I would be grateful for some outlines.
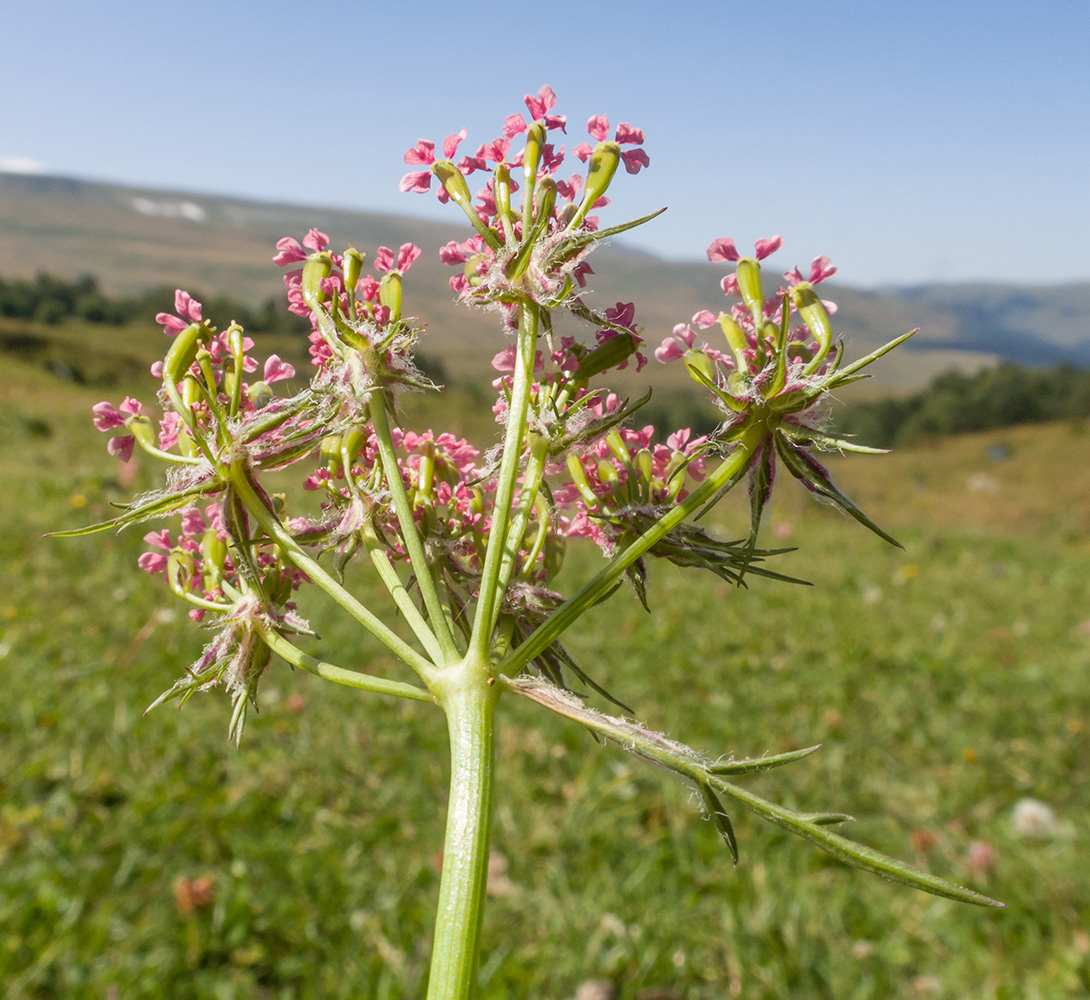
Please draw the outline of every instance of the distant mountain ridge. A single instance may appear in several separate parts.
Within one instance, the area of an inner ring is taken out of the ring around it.
[[[261,202],[230,197],[139,188],[48,175],[0,173],[0,276],[26,276],[42,271],[71,277],[93,273],[109,293],[130,294],[157,286],[184,287],[207,295],[224,294],[254,302],[283,293],[280,271],[271,262],[276,240],[286,235],[302,236],[313,225],[330,234],[334,246],[353,244],[372,255],[378,246],[413,242],[426,249],[406,283],[406,308],[444,335],[429,340],[428,350],[440,355],[453,374],[478,362],[482,353],[497,349],[491,321],[453,303],[446,282],[452,272],[440,263],[434,250],[450,240],[466,238],[467,229],[453,208],[450,224],[382,213]],[[832,283],[822,288],[839,306],[833,326],[846,337],[849,356],[858,356],[912,327],[921,332],[885,363],[876,383],[886,388],[917,389],[942,370],[978,368],[1004,360],[1030,365],[1065,363],[1090,367],[1090,281],[1046,286],[942,284],[868,291]],[[593,253],[593,299],[601,308],[617,301],[634,301],[648,343],[657,344],[677,324],[704,307],[717,311],[724,302],[718,284],[723,269],[718,265],[666,261],[616,242]]]

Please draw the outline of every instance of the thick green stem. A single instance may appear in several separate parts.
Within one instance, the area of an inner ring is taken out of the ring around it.
[[[490,839],[494,758],[494,710],[500,687],[493,686],[485,664],[471,657],[444,670],[432,687],[447,714],[451,755],[451,781],[436,927],[427,998],[431,1000],[470,1000],[476,995],[478,956],[485,897]]]

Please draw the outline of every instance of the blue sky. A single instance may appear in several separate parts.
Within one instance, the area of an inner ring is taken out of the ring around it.
[[[729,235],[744,243],[778,232],[787,238],[784,266],[826,252],[841,268],[840,280],[863,286],[942,280],[1090,280],[1090,58],[1090,4],[1086,0],[861,2],[676,1],[530,4],[307,2],[62,2],[9,8],[0,38],[0,166],[28,160],[58,174],[281,201],[375,209],[453,219],[458,211],[427,196],[398,194],[403,152],[421,135],[436,140],[466,125],[473,146],[496,135],[506,115],[523,109],[521,97],[548,81],[569,118],[569,149],[583,140],[586,117],[602,112],[645,129],[651,168],[614,184],[610,223],[668,205],[670,211],[628,241],[671,258],[699,258],[712,238]]]

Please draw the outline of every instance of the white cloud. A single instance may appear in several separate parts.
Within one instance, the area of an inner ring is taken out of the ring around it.
[[[49,174],[49,167],[45,164],[26,157],[16,156],[0,157],[0,172],[20,174]]]

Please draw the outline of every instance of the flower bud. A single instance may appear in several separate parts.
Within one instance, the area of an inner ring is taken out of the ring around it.
[[[683,363],[694,381],[701,385],[715,384],[715,374],[714,365],[710,357],[703,350],[689,349],[683,356]]]
[[[543,220],[551,219],[555,207],[557,192],[556,181],[551,177],[547,176],[538,181],[535,192],[535,223],[540,224]]]
[[[188,552],[179,548],[174,548],[170,553],[167,564],[167,579],[173,591],[181,597],[190,592],[195,566],[193,556]]]
[[[432,166],[432,172],[443,185],[452,200],[465,211],[472,211],[472,196],[467,182],[452,160],[438,160]]]
[[[364,257],[351,245],[344,253],[342,269],[345,287],[351,297],[355,294],[355,287],[362,273]]]
[[[566,458],[567,469],[573,483],[586,503],[592,507],[597,504],[597,497],[590,485],[582,462],[576,454],[569,452]]]
[[[365,441],[365,433],[359,426],[354,426],[341,435],[341,451],[342,459],[350,466],[360,452]]]
[[[748,361],[744,353],[748,347],[748,342],[744,332],[736,321],[728,313],[719,313],[718,322],[723,331],[735,361],[736,372],[748,372]]]
[[[509,167],[504,163],[500,163],[495,166],[494,175],[493,193],[496,205],[498,218],[510,220],[511,215],[511,180]]]
[[[258,381],[248,385],[248,397],[255,410],[259,410],[265,408],[271,401],[273,397],[273,393],[268,384],[263,381]]]
[[[764,303],[760,277],[760,266],[757,260],[753,258],[743,258],[737,262],[737,278],[739,291],[746,305],[755,318],[760,317],[763,311]]]
[[[228,552],[227,542],[213,529],[207,529],[202,537],[201,544],[202,557],[206,568],[214,569],[217,576],[222,572]]]
[[[621,147],[615,142],[605,141],[596,146],[590,157],[587,180],[580,209],[581,217],[585,215],[606,192],[621,161]]]
[[[535,187],[541,152],[547,136],[547,129],[543,122],[535,121],[527,128],[523,164],[525,184],[524,198],[530,199],[534,197]]]
[[[307,259],[302,270],[301,290],[305,301],[312,310],[316,309],[329,300],[330,296],[320,288],[320,283],[331,275],[333,266],[330,252],[312,253]]]
[[[233,357],[238,358],[242,358],[244,351],[243,343],[244,337],[244,332],[242,328],[235,323],[232,323],[225,335],[228,348]]]
[[[801,282],[791,289],[791,297],[796,309],[799,313],[818,344],[818,352],[807,367],[808,372],[815,370],[828,353],[832,342],[830,323],[825,308],[809,282]]]
[[[188,326],[175,337],[164,360],[164,377],[175,383],[180,382],[196,359],[198,349],[202,344],[206,328],[201,323],[193,323]]]
[[[402,278],[399,271],[391,271],[384,275],[380,282],[379,299],[380,304],[389,308],[391,322],[400,319],[402,302]]]
[[[146,416],[137,415],[132,417],[126,422],[127,428],[136,438],[142,447],[158,448],[157,434],[151,422]]]
[[[334,476],[338,475],[341,470],[341,436],[337,434],[328,435],[322,439],[319,448],[319,459],[322,465]]]
[[[619,333],[591,351],[582,359],[575,374],[576,378],[586,380],[620,365],[636,351],[636,340],[630,333]]]

